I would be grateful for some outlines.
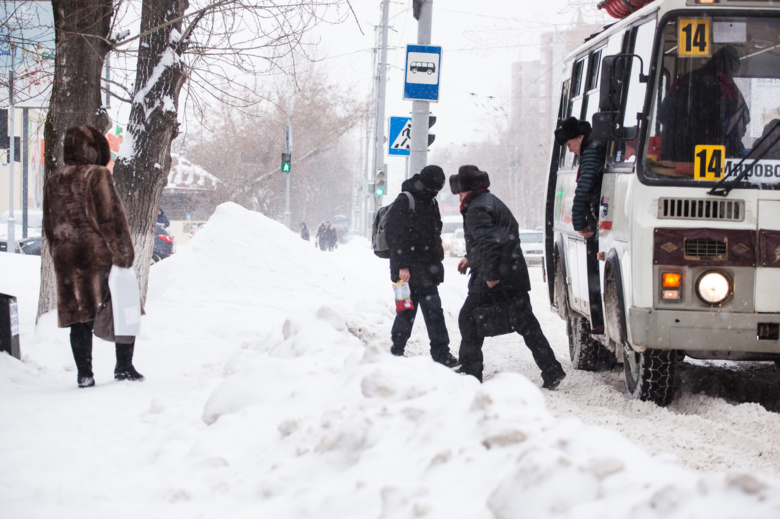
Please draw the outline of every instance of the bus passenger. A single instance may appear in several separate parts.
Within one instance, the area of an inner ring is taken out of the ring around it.
[[[677,79],[672,85],[660,108],[659,118],[663,126],[663,135],[661,159],[676,162],[694,162],[695,145],[726,145],[726,157],[742,157],[746,153],[742,140],[750,119],[749,109],[742,94],[732,78],[740,70],[740,58],[737,49],[732,46],[725,46],[714,53],[711,59],[701,67]]]
[[[603,169],[607,152],[603,144],[590,138],[591,126],[587,121],[581,121],[574,117],[568,117],[554,132],[557,145],[566,146],[569,151],[580,157],[580,163],[576,179],[576,186],[572,209],[572,219],[574,230],[586,238],[592,333],[597,334],[603,333],[603,319],[601,307],[599,272],[597,256],[598,248],[598,226]]]

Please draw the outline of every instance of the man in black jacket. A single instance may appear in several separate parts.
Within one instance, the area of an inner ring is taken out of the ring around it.
[[[604,145],[590,138],[591,126],[587,121],[579,121],[574,117],[570,117],[561,123],[554,133],[556,141],[559,145],[568,147],[569,151],[580,157],[580,163],[577,175],[575,193],[572,205],[572,221],[574,230],[586,238],[586,255],[589,289],[589,300],[592,334],[604,334],[604,328],[600,289],[599,268],[597,256],[599,250],[598,237],[601,191],[606,152]]]
[[[515,301],[521,309],[519,332],[542,372],[543,388],[555,389],[566,375],[556,358],[533,313],[529,293],[531,287],[527,267],[521,249],[517,222],[508,207],[487,189],[490,184],[488,174],[473,165],[460,166],[458,174],[450,177],[450,186],[453,193],[460,196],[466,246],[466,257],[459,262],[458,271],[465,275],[470,268],[468,295],[459,314],[459,326],[462,338],[459,354],[461,365],[460,372],[472,375],[482,381],[483,363],[482,346],[485,338],[479,335],[476,322],[472,313],[480,305],[502,298],[509,298]]]
[[[408,192],[414,197],[414,208],[412,209],[407,196],[401,193],[389,209],[385,231],[390,254],[390,267],[391,279],[394,283],[400,280],[409,283],[414,308],[397,313],[391,332],[392,344],[391,353],[402,357],[407,342],[411,334],[418,306],[421,308],[430,341],[431,356],[435,361],[450,367],[457,365],[458,361],[450,352],[448,335],[438,289],[444,278],[443,258],[444,254],[441,237],[442,224],[436,196],[444,185],[445,177],[443,170],[436,165],[429,165],[402,184],[402,191]]]

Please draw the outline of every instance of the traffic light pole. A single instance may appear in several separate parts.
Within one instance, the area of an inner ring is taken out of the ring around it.
[[[408,176],[418,173],[427,163],[429,115],[430,117],[429,102],[414,100],[412,106],[411,138]],[[421,0],[420,13],[418,20],[418,27],[417,44],[422,45],[431,45],[432,12],[433,0]]]
[[[389,21],[389,0],[383,0],[382,8],[380,53],[378,63],[376,93],[375,126],[374,166],[372,174],[372,179],[375,185],[377,171],[382,171],[387,174],[383,161],[384,155],[384,137],[386,86],[387,54],[388,27]],[[370,191],[368,196],[374,199],[374,207],[369,207],[369,215],[368,222],[373,222],[373,215],[381,204],[382,196],[377,196],[375,192]]]

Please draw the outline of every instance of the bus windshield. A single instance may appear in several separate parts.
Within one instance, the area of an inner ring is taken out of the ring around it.
[[[780,186],[780,18],[764,17],[688,17],[681,15],[667,19],[661,31],[662,45],[656,75],[656,94],[651,102],[646,155],[642,170],[646,180],[695,185],[710,185],[725,178],[727,182],[746,172],[739,187]]]

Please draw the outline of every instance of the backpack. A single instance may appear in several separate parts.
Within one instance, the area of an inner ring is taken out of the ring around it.
[[[384,259],[390,259],[389,247],[387,243],[385,229],[390,208],[395,202],[384,206],[377,210],[372,227],[372,247],[375,255]],[[415,201],[413,196],[410,192],[402,191],[409,198],[409,208],[413,213],[415,206]]]

